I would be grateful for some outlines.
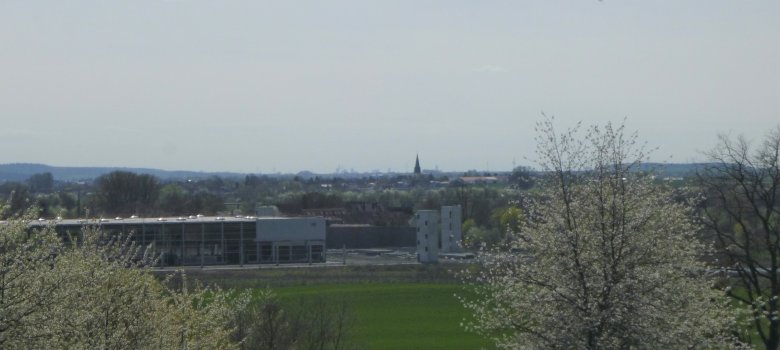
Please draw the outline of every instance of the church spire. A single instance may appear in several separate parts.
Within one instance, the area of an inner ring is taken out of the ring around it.
[[[414,174],[421,174],[421,170],[419,162],[419,155],[417,155],[416,158],[414,170]]]

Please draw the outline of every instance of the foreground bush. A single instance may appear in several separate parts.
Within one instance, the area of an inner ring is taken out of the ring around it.
[[[28,231],[29,215],[10,220],[0,225],[0,348],[25,349],[63,348],[74,349],[236,349],[241,343],[230,338],[234,330],[231,323],[238,309],[246,305],[247,295],[231,298],[224,292],[202,287],[190,288],[183,275],[179,288],[174,289],[152,276],[148,269],[150,260],[124,237],[105,237],[96,229],[85,229],[79,237],[72,237],[81,244],[65,245],[50,227]]]

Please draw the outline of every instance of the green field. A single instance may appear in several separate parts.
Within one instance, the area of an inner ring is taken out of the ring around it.
[[[490,343],[477,335],[465,331],[460,325],[467,312],[455,297],[454,293],[463,294],[463,287],[457,284],[411,283],[353,283],[349,284],[318,285],[274,288],[274,292],[285,302],[313,296],[350,301],[356,320],[352,339],[360,348],[371,349],[473,349],[490,348]]]
[[[262,268],[231,270],[211,270],[191,269],[187,271],[189,277],[206,284],[215,284],[226,289],[250,290],[260,291],[269,287],[286,305],[295,306],[300,300],[322,298],[336,302],[348,301],[356,320],[351,336],[352,342],[361,349],[472,349],[493,348],[490,342],[475,334],[467,332],[460,324],[469,315],[454,295],[462,295],[467,292],[452,272],[462,267],[457,265],[434,264],[427,265],[369,266],[348,266],[297,268]]]

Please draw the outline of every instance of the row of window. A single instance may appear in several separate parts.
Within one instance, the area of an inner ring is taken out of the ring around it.
[[[99,228],[105,239],[120,238],[129,239],[136,244],[143,246],[151,245],[160,258],[158,263],[162,266],[238,264],[303,262],[325,262],[324,244],[321,240],[297,243],[285,242],[255,242],[255,225],[251,223],[209,223],[207,224],[163,225],[105,225]],[[83,239],[81,226],[62,226],[54,228],[59,235],[68,245],[75,239],[77,244]]]

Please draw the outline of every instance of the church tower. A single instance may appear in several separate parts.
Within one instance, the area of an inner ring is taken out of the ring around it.
[[[419,162],[419,155],[417,155],[414,170],[414,174],[418,175],[421,174],[421,170]]]

